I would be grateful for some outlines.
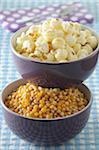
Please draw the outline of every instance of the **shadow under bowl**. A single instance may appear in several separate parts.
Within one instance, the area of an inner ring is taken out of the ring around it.
[[[26,82],[27,81],[23,79],[19,79],[7,85],[3,90],[1,96],[1,103],[3,110],[5,119],[7,124],[12,131],[21,138],[31,142],[35,144],[36,145],[55,145],[60,144],[67,141],[77,135],[85,126],[88,120],[90,112],[90,110],[92,102],[92,96],[90,91],[84,84],[76,85],[72,85],[75,87],[79,88],[85,95],[89,102],[88,103],[86,107],[80,111],[72,115],[66,117],[51,119],[37,119],[24,117],[16,113],[11,111],[10,109],[6,107],[4,102],[5,102],[7,96],[14,90],[21,85],[25,84]]]

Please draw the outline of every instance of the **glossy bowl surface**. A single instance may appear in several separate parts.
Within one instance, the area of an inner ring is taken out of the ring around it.
[[[59,63],[47,62],[36,61],[36,60],[31,58],[25,57],[17,53],[15,50],[16,39],[22,32],[27,30],[29,28],[27,27],[26,27],[19,30],[12,36],[11,41],[11,45],[12,49],[13,59],[16,65],[18,71],[24,79],[25,78],[29,79],[31,78],[34,83],[44,87],[57,87],[64,88],[67,83],[80,83],[87,79],[92,73],[94,70],[98,59],[99,47],[99,43],[96,49],[88,56],[85,58],[75,61]],[[85,26],[81,26],[84,28],[88,29],[98,38],[97,34],[91,29]]]
[[[90,112],[90,110],[92,102],[92,96],[90,90],[83,84],[78,85],[74,85],[74,86],[79,88],[85,95],[89,101],[88,105],[83,109],[80,111],[79,112],[67,117],[58,118],[54,119],[33,119],[21,116],[13,112],[8,108],[5,106],[4,102],[7,96],[14,90],[19,86],[26,83],[26,80],[22,79],[19,79],[7,85],[3,90],[1,96],[1,104],[3,109],[4,115],[6,122],[11,130],[17,135],[22,138],[33,143],[37,145],[53,145],[60,144],[72,138],[78,134],[85,126],[88,120]]]

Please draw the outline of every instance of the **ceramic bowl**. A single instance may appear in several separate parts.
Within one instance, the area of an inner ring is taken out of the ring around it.
[[[72,85],[75,87],[79,88],[85,95],[88,100],[89,101],[87,106],[85,108],[78,112],[69,116],[65,117],[58,118],[54,119],[37,119],[33,118],[33,119],[25,117],[22,116],[16,113],[11,111],[10,109],[6,107],[4,102],[5,102],[7,96],[14,90],[21,85],[25,84],[26,82],[27,81],[23,79],[19,79],[7,85],[3,90],[1,96],[1,103],[4,114],[5,119],[7,124],[12,131],[21,138],[22,138],[35,144],[36,145],[53,145],[60,144],[67,141],[77,135],[85,126],[88,120],[90,112],[92,101],[92,95],[88,87],[83,84],[77,85]]]
[[[35,61],[37,60],[28,57],[22,56],[23,55],[17,53],[15,49],[16,41],[16,39],[22,32],[27,30],[28,28],[29,27],[26,27],[22,28],[15,33],[13,35],[11,39],[11,43],[13,58],[14,62],[16,65],[18,71],[24,79],[25,78],[32,78],[34,83],[44,87],[57,87],[64,88],[67,83],[80,83],[85,80],[91,75],[95,68],[98,58],[99,48],[99,44],[98,44],[96,49],[88,56],[82,59],[74,61],[68,62],[59,63],[47,62]],[[93,30],[86,26],[82,26],[82,27],[90,30],[93,34],[98,39],[97,35]]]

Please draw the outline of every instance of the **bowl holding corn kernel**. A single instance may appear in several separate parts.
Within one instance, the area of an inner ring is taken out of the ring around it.
[[[36,84],[43,86],[50,87],[64,87],[68,81],[69,82],[80,83],[89,77],[90,75],[94,70],[97,62],[99,50],[98,38],[96,33],[93,30],[86,26],[80,24],[76,22],[77,23],[71,22],[66,22],[59,19],[53,18],[51,18],[38,25],[34,25],[20,29],[12,36],[11,42],[12,50],[14,61],[20,74],[25,78],[33,78],[33,82]]]
[[[1,103],[6,121],[8,125],[14,133],[20,137],[37,145],[51,145],[60,144],[72,138],[81,131],[86,124],[89,117],[91,105],[92,103],[92,95],[89,89],[83,84],[77,85],[79,84],[74,84],[67,86],[63,89],[57,88],[46,88],[39,86],[32,84],[34,83],[28,82],[24,79],[19,79],[7,85],[4,89],[1,94]]]

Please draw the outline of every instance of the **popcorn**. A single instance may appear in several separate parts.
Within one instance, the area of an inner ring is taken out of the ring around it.
[[[33,34],[38,32],[39,34],[41,26],[39,25],[33,25],[31,26],[30,26],[26,33],[26,35]]]
[[[77,43],[73,45],[73,49],[75,52],[76,54],[80,49],[81,51],[81,44]]]
[[[68,59],[69,61],[73,61],[78,59],[77,55],[75,53],[74,55],[71,53],[70,52]]]
[[[22,55],[27,57],[28,55],[27,51],[26,53],[22,53]]]
[[[35,52],[37,50],[45,54],[49,53],[48,52],[48,49],[45,49],[44,46],[42,47],[36,47]],[[46,48],[46,45],[45,46]],[[44,48],[44,49],[43,50],[43,48]]]
[[[74,49],[67,44],[66,47],[67,52],[68,50],[68,55],[69,53],[69,52],[75,54],[75,53]]]
[[[65,61],[68,55],[68,52],[64,49],[57,49],[55,52],[55,56],[56,60],[60,62],[61,61]]]
[[[46,41],[50,42],[56,37],[56,33],[55,35],[54,30],[51,29],[47,30],[47,31],[42,33],[43,36]]]
[[[21,38],[24,38],[25,37],[25,33],[23,32],[22,31]]]
[[[56,29],[61,29],[62,27],[62,23],[60,19],[58,19],[54,18],[50,20],[50,27]]]
[[[26,33],[22,32],[21,36],[17,38],[16,44],[17,43],[18,45],[22,45],[22,43],[25,37],[25,34]]]
[[[25,51],[29,52],[32,52],[34,48],[34,42],[29,40],[26,40],[23,42],[22,49],[28,49]]]
[[[58,49],[61,48],[59,49],[63,48],[61,49],[65,48],[65,40],[63,38],[59,37],[58,37],[54,39],[53,38],[52,45],[53,49]]]
[[[48,43],[41,37],[39,37],[36,41],[35,43],[38,48],[39,46],[40,51],[45,52],[43,53],[48,53],[49,51]]]
[[[68,50],[68,55],[67,59],[70,61],[73,60],[77,60],[77,56],[73,48],[67,45],[66,48],[67,52]]]
[[[41,28],[42,32],[45,32],[49,29],[50,25],[50,18],[49,20],[45,20],[42,24]]]
[[[73,22],[73,27],[72,28],[73,34],[79,35],[80,33],[81,28],[80,24],[75,22],[74,24]]]
[[[30,53],[29,56],[30,57],[34,57],[34,53]]]
[[[86,37],[90,37],[92,35],[90,31],[87,29],[85,31]]]
[[[87,42],[86,36],[86,32],[85,31],[81,31],[80,34],[80,38],[79,36],[78,41],[81,45],[85,45]]]
[[[49,53],[48,55],[47,53],[47,57],[46,61],[52,61],[50,62],[55,61],[55,57],[54,57],[53,53]]]
[[[88,57],[88,51],[87,53],[86,49],[81,49],[83,50],[78,51],[77,55],[79,59],[82,58],[86,57],[87,55]]]
[[[75,44],[77,40],[78,39],[74,36],[70,34],[68,35],[67,35],[65,39],[67,41],[65,42],[69,44],[68,45],[72,46],[75,45]]]
[[[93,49],[92,48],[89,44],[84,45],[86,46],[82,46],[83,50],[84,48],[88,53],[88,54],[92,53]]]
[[[42,55],[41,51],[37,50],[35,50],[34,53],[34,55],[38,57],[42,57]]]
[[[22,38],[21,37],[17,37],[16,43],[18,44],[22,44]]]
[[[97,44],[97,40],[95,36],[91,36],[87,38],[87,41],[93,49],[96,48]]]
[[[55,30],[56,37],[60,37],[64,38],[65,35],[63,31],[61,30],[56,30],[58,31]]]
[[[22,34],[16,38],[16,51],[20,54],[26,57],[30,57],[35,59],[36,60],[50,62],[64,62],[77,60],[82,58],[86,57],[91,54],[98,44],[98,42],[96,38],[90,30],[82,28],[81,24],[74,22],[66,22],[59,19],[53,18],[46,20],[42,23],[39,25],[34,25],[30,26],[26,32],[22,32]]]
[[[65,20],[62,24],[62,25],[64,32],[69,33],[73,32],[72,31],[72,24],[71,26],[70,22],[65,22]]]

